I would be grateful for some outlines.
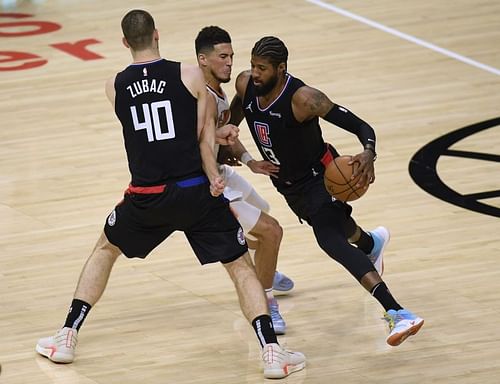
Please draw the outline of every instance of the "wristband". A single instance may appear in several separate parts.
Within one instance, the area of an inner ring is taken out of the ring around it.
[[[246,165],[248,166],[248,162],[252,160],[254,160],[252,156],[247,152],[244,152],[241,156],[240,161]]]
[[[367,150],[371,151],[373,154],[374,155],[373,160],[374,162],[377,158],[377,154],[373,145],[369,144],[368,144],[366,145],[365,145],[364,149]]]

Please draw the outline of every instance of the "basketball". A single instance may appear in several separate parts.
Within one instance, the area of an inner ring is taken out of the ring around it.
[[[326,189],[330,195],[341,201],[347,202],[356,200],[365,194],[368,189],[368,186],[358,187],[356,185],[360,179],[361,175],[352,180],[351,177],[359,166],[359,162],[356,162],[350,165],[348,164],[351,160],[353,156],[347,155],[335,157],[328,165],[325,170],[324,181]]]

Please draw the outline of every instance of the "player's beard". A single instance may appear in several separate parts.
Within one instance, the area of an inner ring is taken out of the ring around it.
[[[263,83],[259,86],[255,86],[255,92],[257,96],[263,96],[268,94],[276,85],[278,81],[278,76],[276,75],[272,77],[271,77],[267,83]]]

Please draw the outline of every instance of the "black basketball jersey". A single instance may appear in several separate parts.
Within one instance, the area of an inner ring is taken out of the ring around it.
[[[169,181],[183,179],[202,174],[201,158],[198,144],[197,125],[197,101],[181,81],[180,63],[161,59],[149,62],[132,64],[116,76],[114,87],[116,92],[115,111],[123,127],[123,134],[130,172],[132,178],[131,183],[135,186],[147,186],[163,184]]]
[[[255,93],[255,88],[251,79],[248,83],[243,100],[243,107],[246,120],[254,140],[263,158],[279,166],[280,170],[278,176],[280,182],[292,182],[313,174],[312,168],[318,163],[325,150],[325,145],[322,136],[318,117],[301,123],[296,120],[293,114],[291,101],[294,94],[299,88],[305,85],[302,81],[286,73],[286,83],[280,95],[267,107],[263,109],[259,105],[258,99]]]

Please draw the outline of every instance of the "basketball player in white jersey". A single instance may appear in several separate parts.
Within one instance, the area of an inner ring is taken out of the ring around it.
[[[273,288],[280,291],[287,291],[293,287],[293,282],[284,275],[276,271],[278,252],[282,237],[282,229],[277,220],[269,215],[269,205],[242,176],[235,172],[233,168],[227,165],[220,165],[220,170],[225,182],[224,196],[230,201],[230,205],[239,222],[243,228],[250,246],[255,250],[255,265],[257,274],[266,292],[274,328],[277,334],[284,334],[286,330],[286,324],[279,312],[278,304],[273,295]],[[239,130],[234,126],[227,126],[230,117],[229,106],[229,101],[220,84],[230,82],[233,53],[230,36],[226,31],[216,26],[211,26],[201,29],[195,41],[195,45],[198,63],[204,74],[209,94],[207,106],[207,118],[213,118],[218,129]],[[267,168],[275,166],[271,163],[263,161],[254,161],[248,153],[241,160],[247,164],[252,162],[252,169],[260,173],[268,174]]]

